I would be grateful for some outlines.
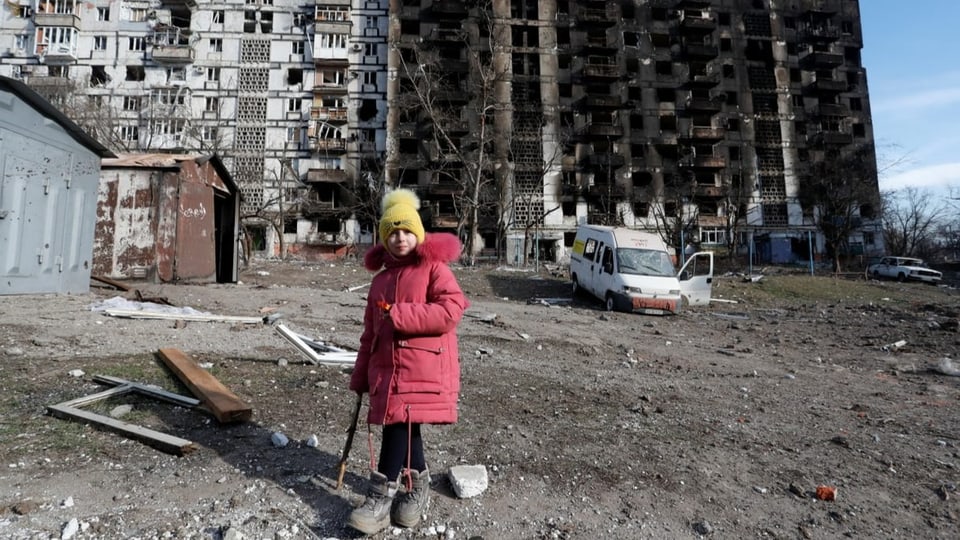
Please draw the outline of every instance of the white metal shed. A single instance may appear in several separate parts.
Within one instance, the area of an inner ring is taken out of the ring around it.
[[[88,135],[41,96],[18,80],[0,76],[0,295],[43,293],[83,293],[89,290],[101,157],[115,157],[110,151]]]

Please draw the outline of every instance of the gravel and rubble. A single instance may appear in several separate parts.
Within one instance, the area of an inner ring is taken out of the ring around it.
[[[716,277],[713,304],[666,318],[604,312],[596,302],[573,298],[562,272],[457,267],[455,272],[473,304],[460,327],[463,382],[460,423],[424,429],[434,491],[427,519],[412,530],[390,528],[375,537],[422,539],[764,538],[954,538],[960,525],[957,486],[960,481],[960,378],[949,370],[960,363],[960,294],[954,287],[807,276],[782,270],[751,281],[734,272]],[[342,490],[335,489],[337,468],[354,399],[347,389],[349,367],[312,364],[269,325],[111,317],[93,309],[98,303],[132,294],[93,286],[89,294],[0,297],[0,537],[18,539],[64,538],[343,539],[358,537],[342,525],[351,508],[362,500],[371,447],[377,448],[377,432],[360,425]],[[131,282],[144,296],[218,315],[272,317],[300,333],[350,350],[358,346],[368,273],[355,262],[313,263],[260,261],[243,270],[240,284],[176,285]],[[104,390],[92,376],[109,375],[189,394],[154,355],[160,347],[182,349],[253,408],[253,421],[225,426],[203,412],[134,395],[99,404],[101,415],[128,404],[123,420],[194,441],[199,450],[179,458],[109,432],[46,415],[46,406]],[[488,484],[475,496],[459,497],[446,472],[480,466]],[[818,487],[834,489],[835,499],[818,498]]]

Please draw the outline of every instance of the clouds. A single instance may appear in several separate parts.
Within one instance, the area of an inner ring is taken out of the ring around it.
[[[950,186],[960,186],[960,162],[946,163],[919,167],[904,171],[888,177],[881,178],[880,183],[881,190],[898,190],[906,187],[925,188],[945,191]]]
[[[956,87],[946,87],[927,89],[922,89],[914,93],[907,93],[899,95],[883,97],[872,104],[873,113],[895,114],[905,116],[938,109],[942,107],[960,103],[960,86]]]

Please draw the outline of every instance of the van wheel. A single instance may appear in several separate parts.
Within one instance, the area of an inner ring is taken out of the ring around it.
[[[604,308],[609,312],[615,311],[616,306],[615,299],[612,293],[608,293],[605,298]]]
[[[578,284],[578,279],[574,275],[572,282],[572,294],[573,298],[577,298],[583,296],[583,291],[582,287]]]

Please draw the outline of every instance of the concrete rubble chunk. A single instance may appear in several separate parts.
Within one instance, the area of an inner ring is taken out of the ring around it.
[[[274,432],[271,437],[272,444],[276,447],[285,447],[289,442],[289,438],[282,433],[278,432]]]
[[[450,468],[448,473],[448,477],[453,488],[456,494],[459,498],[470,498],[481,494],[488,488],[488,477],[486,469],[483,465],[458,465]]]

